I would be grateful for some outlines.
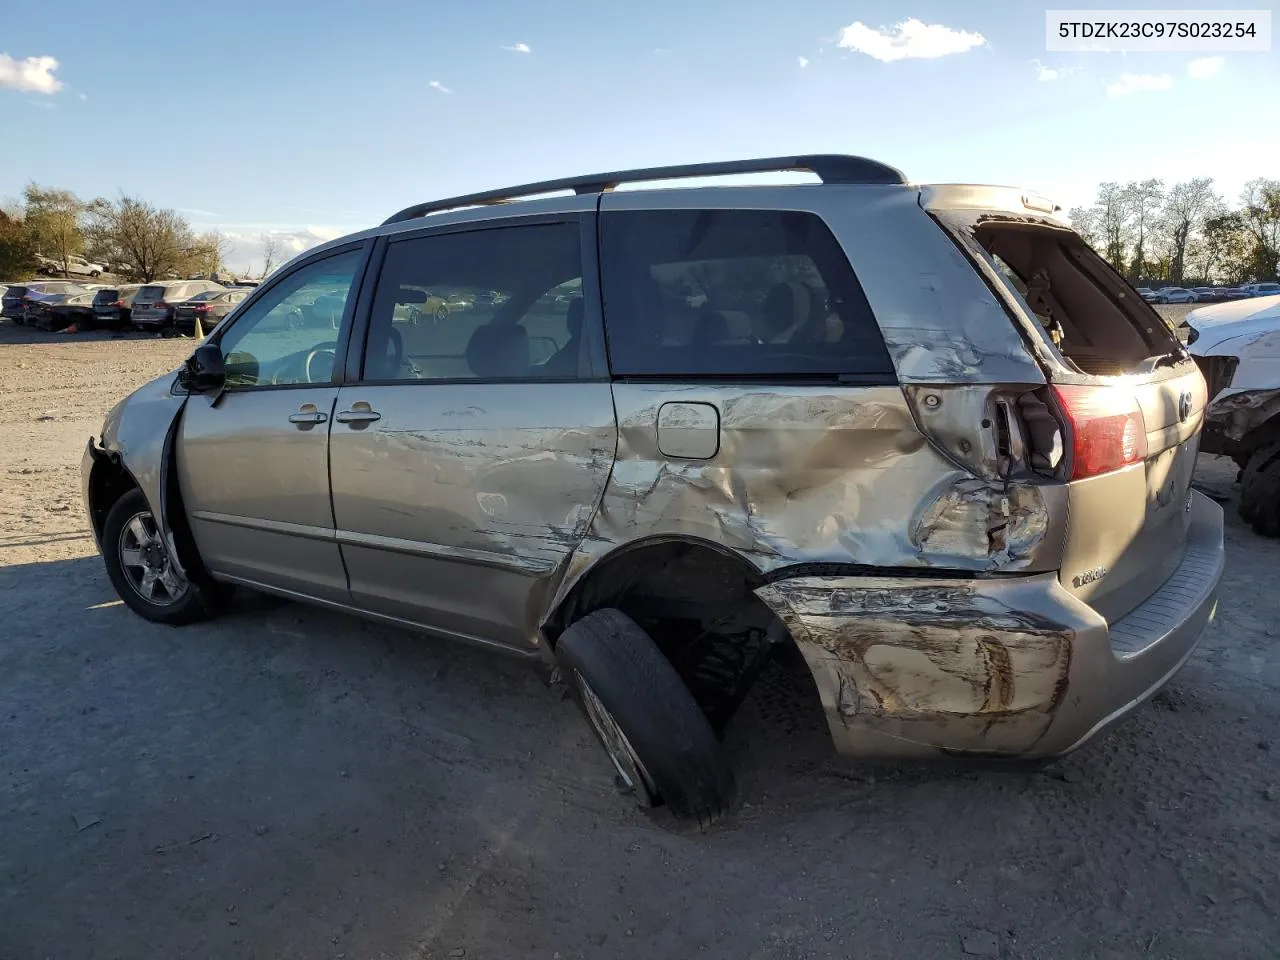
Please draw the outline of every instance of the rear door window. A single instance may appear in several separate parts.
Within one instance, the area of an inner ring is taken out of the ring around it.
[[[412,237],[389,244],[374,300],[364,370],[365,381],[570,379],[580,376],[586,355],[583,338],[585,307],[582,291],[581,228],[577,222],[490,228],[460,233]]]
[[[894,369],[877,324],[851,266],[829,229],[816,215],[802,211],[716,210],[608,211],[600,217],[604,308],[611,367],[615,376],[838,379],[843,376],[891,379]]]

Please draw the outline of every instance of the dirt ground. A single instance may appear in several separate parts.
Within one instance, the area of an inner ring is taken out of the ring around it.
[[[747,780],[745,809],[709,834],[688,833],[617,798],[605,759],[572,706],[527,666],[297,605],[246,598],[219,621],[178,630],[145,623],[117,602],[87,532],[79,491],[78,458],[109,405],[139,383],[177,365],[190,341],[35,334],[0,324],[0,959],[125,958],[555,958],[720,956],[738,958],[1275,958],[1280,947],[1280,543],[1258,539],[1234,517],[1234,468],[1204,457],[1199,482],[1226,499],[1228,564],[1217,621],[1173,685],[1114,733],[1047,770],[860,769],[835,762],[806,686],[781,667],[768,672],[731,730],[731,744]]]

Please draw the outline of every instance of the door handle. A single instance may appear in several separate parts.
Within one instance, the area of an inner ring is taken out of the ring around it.
[[[340,411],[336,414],[336,420],[341,423],[361,424],[380,420],[381,414],[366,407],[357,406],[352,409]]]
[[[291,414],[288,418],[289,422],[298,425],[311,425],[320,424],[326,422],[328,418],[327,414],[320,412],[314,404],[304,404],[298,412]]]

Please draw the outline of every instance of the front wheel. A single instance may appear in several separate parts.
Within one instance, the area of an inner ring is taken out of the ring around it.
[[[693,820],[706,827],[730,811],[736,799],[736,784],[731,765],[708,720],[676,671],[646,632],[626,615],[615,609],[600,609],[573,623],[559,638],[555,653],[564,678],[615,769],[619,785],[644,807],[665,803],[677,818]]]
[[[120,599],[140,616],[157,623],[180,625],[206,618],[210,612],[210,595],[186,579],[172,562],[161,536],[150,507],[141,491],[135,489],[121,497],[108,512],[102,535],[102,551],[108,575]]]

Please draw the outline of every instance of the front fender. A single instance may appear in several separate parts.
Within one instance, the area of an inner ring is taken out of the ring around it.
[[[115,406],[108,414],[104,424],[100,443],[95,450],[92,441],[85,460],[94,461],[106,457],[127,473],[146,498],[170,554],[183,573],[187,575],[174,535],[170,502],[175,500],[173,464],[176,435],[188,394],[175,391],[176,373],[169,373],[143,386]],[[86,502],[90,495],[89,474],[85,474]]]

